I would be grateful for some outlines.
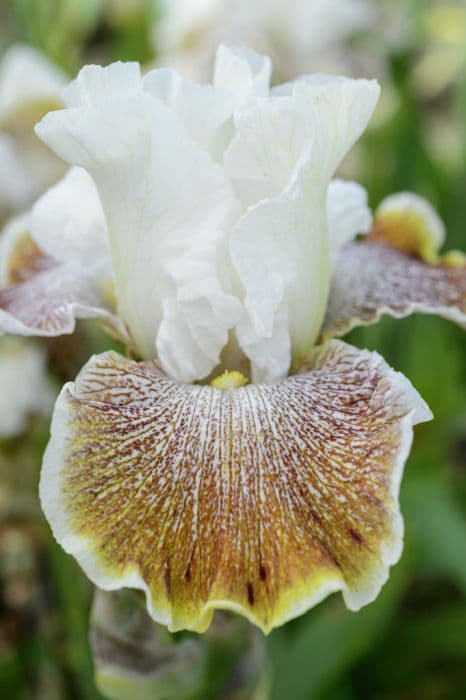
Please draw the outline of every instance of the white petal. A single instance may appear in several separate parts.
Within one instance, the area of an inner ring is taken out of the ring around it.
[[[107,220],[119,306],[142,356],[154,357],[156,337],[166,312],[170,308],[170,323],[175,309],[181,325],[196,326],[198,321],[177,300],[182,286],[200,283],[207,278],[218,278],[218,261],[236,205],[230,185],[224,172],[190,136],[179,118],[160,101],[142,88],[128,87],[128,75],[122,75],[122,91],[119,95],[112,76],[112,97],[105,101],[99,97],[92,102],[92,91],[99,82],[107,84],[104,78],[97,80],[95,66],[90,73],[92,84],[87,86],[88,69],[83,69],[78,80],[81,92],[90,101],[86,106],[49,114],[37,128],[40,136],[70,162],[85,167],[92,175],[97,186]],[[224,299],[218,308],[218,297],[209,299],[211,308],[204,324],[217,328],[218,317],[222,314]],[[200,349],[192,343],[183,346],[187,367],[192,366],[191,355],[196,357]],[[202,378],[188,371],[175,376],[185,381]],[[210,348],[210,357],[217,357],[221,350],[221,346]],[[162,365],[169,364],[170,358],[161,356]],[[206,248],[215,251],[214,255],[205,255]],[[211,359],[209,372],[215,366]],[[99,69],[103,73],[110,69]]]
[[[20,434],[26,427],[27,420],[30,415],[36,413],[50,414],[53,406],[55,394],[46,373],[46,355],[37,345],[19,338],[3,337],[0,341],[0,438],[9,438]]]
[[[330,179],[343,159],[364,131],[377,103],[380,93],[380,88],[376,80],[352,80],[342,77],[316,74],[302,77],[295,83],[293,92],[299,103],[309,110],[316,125],[316,131],[322,138],[317,138],[313,157],[318,159],[320,166]]]
[[[298,168],[307,157],[310,161],[310,167],[315,177],[328,182],[344,157],[364,130],[373,111],[379,92],[376,81],[355,80],[317,75],[308,77],[290,85],[288,95],[257,103],[237,118],[237,133],[225,155],[225,165],[245,206],[265,198],[277,195],[290,183]]]
[[[252,362],[253,376],[267,377],[268,382],[286,375],[286,368],[279,373],[272,346],[292,348],[288,363],[298,365],[305,360],[317,337],[324,315],[330,280],[329,242],[327,232],[327,189],[332,175],[347,151],[361,133],[372,113],[378,93],[376,82],[330,79],[317,76],[309,83],[295,84],[291,97],[276,98],[276,102],[258,104],[238,120],[238,133],[227,154],[227,166],[240,184],[238,191],[242,195],[247,188],[257,196],[258,189],[252,190],[255,182],[262,185],[262,196],[272,195],[287,183],[287,187],[276,196],[260,201],[248,210],[233,230],[230,244],[232,259],[244,290],[247,317],[243,316],[238,332],[238,341]],[[288,328],[276,323],[275,316],[287,310]],[[276,328],[280,328],[280,342],[276,336]]]
[[[14,140],[6,134],[0,133],[0,221],[4,214],[20,210],[27,202],[30,196],[31,190],[31,184],[30,179],[22,164],[16,149]]]
[[[239,107],[245,104],[249,98],[268,96],[272,67],[270,59],[251,50],[243,47],[222,44],[217,51],[214,72],[214,86],[233,91],[237,98]]]
[[[216,16],[216,12],[223,6],[225,0],[161,0],[160,4],[161,16],[156,25],[155,32],[156,47],[160,49],[162,53],[179,48],[185,41],[187,37],[196,36],[203,27],[210,24]]]
[[[367,191],[358,183],[336,179],[330,183],[327,195],[327,206],[328,226],[331,258],[334,263],[341,248],[352,240],[359,234],[368,234],[372,224],[372,214],[368,204],[368,198]]]
[[[318,183],[312,188],[307,188],[302,173],[297,182],[279,197],[261,202],[248,210],[232,231],[231,247],[232,262],[246,291],[244,304],[248,316],[243,318],[237,332],[239,343],[251,360],[253,379],[261,377],[263,381],[275,381],[285,376],[293,358],[297,364],[304,360],[317,335],[325,308],[329,281],[329,259],[326,229],[325,186]],[[280,363],[276,363],[276,353],[273,349],[278,345],[281,349],[288,348],[289,353],[286,364],[282,355]],[[277,322],[277,314],[283,315],[286,309],[288,325]],[[249,339],[256,337],[256,342],[252,345]]]
[[[39,103],[60,104],[59,92],[66,82],[66,76],[40,52],[28,46],[16,45],[8,50],[4,56],[0,68],[0,123],[4,122],[11,118],[21,110],[30,108]]]
[[[67,77],[42,54],[31,47],[16,45],[7,50],[0,61],[0,128],[4,133],[0,133],[0,217],[13,213],[27,207],[39,193],[59,178],[63,171],[62,165],[37,139],[33,131],[33,124],[50,109],[55,109],[61,106],[60,91]]]
[[[179,283],[176,296],[169,297],[164,301],[163,315],[156,341],[157,355],[166,372],[171,376],[181,378],[187,381],[208,376],[220,361],[220,352],[228,341],[228,332],[237,322],[241,314],[241,306],[238,300],[230,294],[225,293],[216,278],[209,276],[209,266],[203,263],[190,283],[187,275],[190,265],[183,260],[180,270],[183,283]],[[202,278],[202,269],[206,277]]]
[[[26,213],[15,217],[11,219],[7,222],[0,235],[0,288],[5,287],[9,285],[10,270],[11,260],[15,257],[17,246],[26,235],[29,235],[30,229],[30,214]]]
[[[257,383],[268,383],[286,375],[290,367],[291,349],[287,308],[285,303],[278,303],[274,310],[272,326],[267,334],[257,330],[251,322],[247,312],[243,314],[241,319],[236,328],[236,335],[246,356],[251,359],[252,375],[252,382]]]
[[[303,63],[309,55],[318,57],[321,52],[329,48],[335,56],[343,42],[357,32],[372,26],[377,17],[372,0],[287,0],[234,0],[228,4],[234,8],[236,20],[241,18],[244,32],[252,33],[252,29],[264,35],[289,56],[295,54]]]
[[[100,66],[94,65],[87,65],[69,85],[61,92],[65,106],[70,107],[77,107],[99,103],[105,103],[111,99],[117,99],[124,95],[128,96],[137,94],[140,90],[141,80],[140,65],[135,62],[115,62],[104,69]]]
[[[283,40],[300,52],[309,51],[315,54],[329,48],[340,47],[343,41],[358,31],[369,27],[375,19],[375,12],[371,2],[367,0],[311,0],[293,0],[293,11],[286,11],[287,5],[283,0],[278,4],[285,10],[280,18],[284,25],[280,33],[280,27],[277,27],[277,32],[283,36]]]
[[[307,156],[315,138],[315,128],[309,110],[304,108],[292,97],[261,101],[243,114],[237,119],[237,132],[225,154],[225,166],[235,186],[238,195],[245,207],[264,199],[278,195],[289,183],[300,161]]]
[[[168,69],[158,69],[149,72],[144,79],[144,89],[162,101],[179,116],[187,130],[194,140],[214,155],[220,151],[222,136],[228,121],[232,116],[236,103],[235,96],[231,91],[207,85],[203,85],[184,79],[175,71]]]
[[[43,251],[56,260],[62,262],[74,262],[84,265],[88,271],[95,270],[96,274],[111,275],[111,262],[105,220],[102,208],[94,182],[85,170],[76,167],[71,169],[61,181],[42,196],[32,209],[31,224],[31,235]]]

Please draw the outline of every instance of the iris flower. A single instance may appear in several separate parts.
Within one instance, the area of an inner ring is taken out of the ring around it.
[[[42,349],[31,342],[17,337],[1,337],[0,342],[0,439],[17,437],[25,431],[29,417],[38,414],[46,416],[50,416],[56,394],[46,375],[46,356]]]
[[[142,79],[137,63],[85,67],[63,94],[65,109],[46,115],[36,133],[74,168],[32,208],[28,232],[11,240],[6,267],[10,285],[0,293],[1,328],[26,335],[72,333],[76,318],[96,317],[128,346],[128,357],[109,351],[91,358],[73,383],[67,383],[57,401],[40,483],[42,506],[57,539],[101,589],[143,589],[152,618],[174,630],[206,631],[216,608],[238,611],[266,632],[307,610],[333,591],[340,591],[352,611],[374,599],[401,553],[403,526],[398,503],[399,484],[416,423],[431,419],[430,411],[406,378],[388,367],[380,356],[334,339],[357,325],[374,323],[383,313],[401,317],[414,311],[433,312],[466,324],[466,275],[462,255],[437,256],[444,233],[441,221],[425,201],[404,193],[381,205],[372,225],[365,192],[358,184],[332,180],[339,163],[364,130],[378,100],[377,82],[316,75],[270,90],[270,60],[240,48],[220,46],[212,85],[191,84],[169,69],[152,70]],[[371,230],[364,242],[352,239]]]
[[[0,219],[31,204],[33,200],[64,174],[63,165],[39,140],[34,133],[34,126],[38,119],[52,109],[57,109],[62,105],[59,95],[60,91],[67,81],[66,76],[45,56],[31,47],[18,44],[11,47],[5,52],[0,61]]]
[[[378,21],[378,12],[371,0],[302,0],[233,0],[165,0],[161,5],[161,13],[154,30],[154,41],[157,51],[166,56],[171,56],[189,71],[191,58],[196,63],[207,64],[209,50],[213,50],[213,42],[221,36],[240,37],[274,47],[277,57],[286,55],[294,63],[311,55],[318,61],[321,53],[329,60],[328,52],[338,53],[342,46],[359,33],[370,28]]]
[[[216,48],[221,41],[240,42],[273,56],[276,73],[283,79],[290,79],[312,64],[317,71],[328,72],[351,71],[351,74],[376,76],[384,81],[384,101],[390,77],[390,53],[406,46],[412,35],[412,13],[402,4],[379,0],[163,0],[159,3],[160,13],[153,30],[154,46],[159,62],[174,66],[186,77],[198,80],[208,80]]]

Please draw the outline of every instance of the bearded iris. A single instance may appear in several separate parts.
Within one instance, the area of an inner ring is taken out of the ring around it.
[[[328,339],[387,314],[402,316],[417,310],[437,313],[466,324],[466,276],[462,256],[438,257],[443,230],[431,207],[410,195],[392,199],[381,207],[374,224],[361,186],[332,179],[342,159],[365,129],[380,92],[376,82],[312,75],[270,91],[270,62],[263,56],[223,45],[218,51],[213,85],[195,85],[169,70],[153,70],[143,78],[136,63],[84,68],[63,94],[65,109],[46,116],[36,133],[74,168],[32,208],[28,231],[10,241],[6,272],[8,285],[0,294],[2,329],[28,335],[53,335],[72,332],[77,317],[96,317],[127,345],[131,360],[113,352],[92,357],[74,382],[65,386],[57,402],[41,479],[41,502],[57,539],[99,587],[110,590],[127,586],[144,590],[152,617],[173,629],[206,630],[216,607],[237,610],[266,631],[301,613],[333,591],[341,590],[348,606],[354,610],[374,599],[401,553],[403,527],[398,505],[399,482],[412,439],[412,425],[430,419],[430,411],[406,378],[390,369],[380,356]],[[351,242],[356,234],[371,231],[365,242]]]
[[[0,219],[31,204],[37,196],[64,174],[64,164],[38,140],[33,131],[36,121],[50,110],[59,108],[62,104],[59,97],[60,90],[67,83],[66,76],[40,52],[28,46],[16,45],[7,49],[0,62]]]

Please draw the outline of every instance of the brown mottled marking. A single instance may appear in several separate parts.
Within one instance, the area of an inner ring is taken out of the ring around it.
[[[82,266],[73,262],[59,263],[44,255],[30,238],[26,237],[8,262],[9,266],[8,278],[10,285],[0,289],[0,332],[15,334],[51,337],[72,333],[75,329],[77,318],[95,318],[101,320],[107,331],[116,337],[124,338],[128,335],[123,321],[114,314],[95,281]]]
[[[17,242],[15,247],[8,261],[7,274],[7,280],[9,285],[15,285],[25,281],[40,272],[48,268],[53,265],[53,261],[39,247],[31,237],[29,233],[25,233]]]
[[[437,264],[429,264],[388,246],[370,242],[350,244],[344,247],[337,261],[332,280],[326,317],[322,331],[322,339],[346,334],[351,328],[376,323],[383,314],[401,318],[417,312],[435,314],[454,321],[466,328],[466,265],[449,266],[441,261]]]
[[[249,605],[253,606],[255,601],[255,597],[253,584],[249,581],[247,584],[247,596]]]
[[[417,393],[376,355],[334,341],[316,350],[306,371],[273,385],[252,385],[226,392],[199,385],[184,385],[170,379],[152,362],[136,363],[110,352],[93,358],[59,400],[49,457],[44,464],[41,490],[42,502],[58,539],[81,543],[76,556],[81,557],[86,540],[96,557],[90,575],[113,585],[140,577],[150,591],[151,609],[157,621],[170,624],[171,629],[206,630],[215,608],[228,605],[244,612],[266,632],[334,590],[344,588],[346,600],[358,606],[371,576],[380,581],[380,570],[394,562],[400,552],[398,503],[393,500],[393,479],[399,480],[399,459],[414,422],[427,419]],[[56,503],[60,503],[60,520],[56,522]]]
[[[189,563],[186,570],[185,575],[184,577],[187,582],[190,582],[191,580],[191,562],[189,562]]]
[[[364,539],[361,535],[361,534],[357,532],[354,528],[350,527],[349,526],[348,531],[351,537],[356,543],[360,545],[364,544]]]

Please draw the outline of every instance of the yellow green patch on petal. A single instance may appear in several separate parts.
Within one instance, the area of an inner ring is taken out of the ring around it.
[[[455,268],[459,269],[464,268],[466,269],[466,255],[462,251],[456,250],[449,250],[442,255],[440,259],[440,263],[448,267]]]
[[[442,222],[433,208],[425,199],[409,192],[403,192],[386,198],[380,205],[376,212],[372,229],[369,236],[370,240],[390,246],[410,255],[417,256],[427,262],[436,262],[438,255],[438,251],[445,238],[445,230]]]
[[[9,252],[9,256],[5,264],[5,275],[8,285],[14,285],[20,283],[47,267],[50,261],[37,245],[28,232],[25,232],[22,236],[17,239],[14,246]]]

